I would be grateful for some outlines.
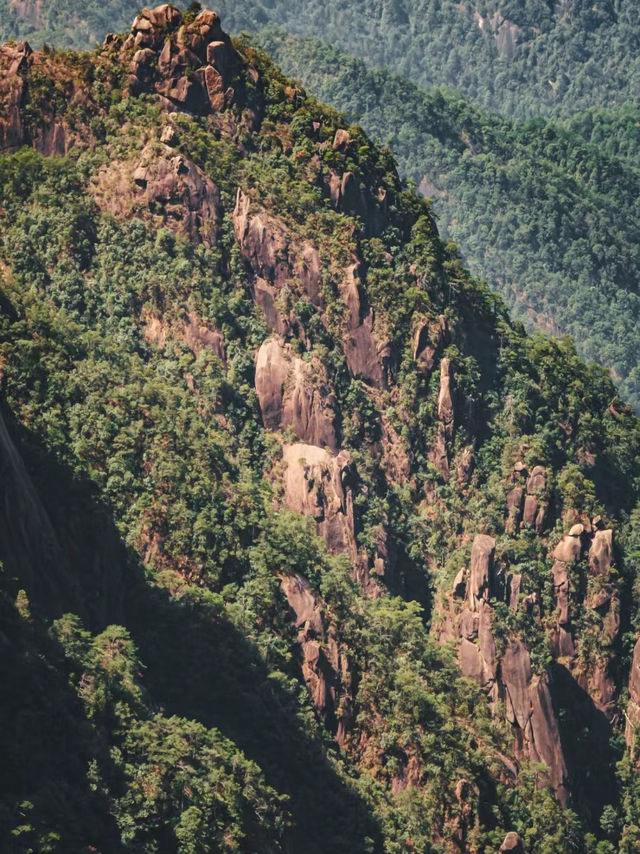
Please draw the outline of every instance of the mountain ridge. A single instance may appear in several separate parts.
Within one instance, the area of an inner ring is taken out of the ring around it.
[[[1,827],[14,848],[143,850],[426,851],[632,851],[638,839],[635,725],[639,699],[631,665],[636,626],[640,425],[601,368],[580,362],[570,342],[527,336],[494,294],[469,276],[453,247],[440,241],[429,204],[401,182],[391,155],[282,75],[262,51],[225,35],[210,11],[183,15],[167,4],[137,17],[129,34],[111,37],[91,56],[11,45],[0,48],[3,71],[2,261],[3,470],[28,473],[1,481],[9,536],[0,542],[2,601],[12,633],[10,683],[17,706],[47,719],[31,662],[44,659],[52,684],[45,690],[68,733],[77,731],[83,762],[63,770],[60,780],[98,822],[77,824],[36,776],[37,760],[21,717],[7,714],[3,735],[30,759],[22,775],[3,775]],[[51,553],[45,537],[25,555],[17,497],[46,508],[63,555],[72,548],[88,507],[103,505],[117,544],[104,561],[88,546],[59,578],[40,557]],[[96,585],[88,565],[117,602],[96,619],[83,600]],[[43,572],[59,597],[48,595]]]

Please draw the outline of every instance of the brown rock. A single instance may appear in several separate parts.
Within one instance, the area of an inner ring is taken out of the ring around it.
[[[302,245],[299,255],[294,266],[294,273],[300,283],[302,291],[304,292],[314,306],[319,307],[323,307],[322,288],[323,284],[322,275],[322,270],[319,252],[312,244],[307,242]]]
[[[452,371],[451,363],[449,358],[445,357],[441,360],[440,373],[440,387],[438,401],[438,417],[444,427],[446,437],[450,439],[453,435],[454,421],[454,411],[451,390],[453,376]]]
[[[286,470],[284,479],[286,507],[316,520],[319,535],[323,537],[330,552],[334,554],[348,552],[355,561],[357,556],[355,539],[353,497],[351,488],[354,472],[349,455],[344,451],[335,456],[316,446],[300,443],[283,446],[283,457]]]
[[[512,640],[508,645],[500,664],[501,680],[506,693],[506,714],[508,722],[515,723],[524,732],[527,726],[530,715],[530,708],[529,687],[531,680],[531,669],[529,652],[520,640]]]
[[[485,665],[485,684],[490,680],[495,679],[497,662],[495,644],[492,632],[492,625],[493,613],[491,607],[485,602],[480,603],[478,634],[478,644],[483,661]]]
[[[264,425],[267,429],[276,429],[280,426],[282,419],[282,405],[284,394],[284,386],[290,371],[290,362],[285,356],[283,348],[276,339],[269,339],[262,344],[257,354],[255,378],[255,383]]]
[[[527,493],[531,495],[538,495],[542,493],[546,486],[546,476],[544,468],[538,465],[534,467],[527,481]]]
[[[523,514],[523,523],[534,527],[536,517],[538,510],[538,499],[533,495],[527,494],[525,500]]]
[[[530,727],[526,735],[529,742],[529,750],[532,760],[543,762],[550,768],[550,781],[554,788],[557,796],[563,806],[567,805],[569,797],[569,791],[567,785],[567,770],[561,743],[557,720],[554,712],[548,684],[548,675],[532,678],[530,692],[532,712],[530,722]]]
[[[445,431],[444,424],[437,422],[433,441],[427,455],[428,460],[437,470],[441,476],[444,482],[448,482],[450,474],[446,444]]]
[[[11,153],[18,149],[24,142],[24,129],[21,109],[26,93],[26,86],[24,78],[32,61],[32,49],[26,41],[21,41],[0,46],[0,153]]]
[[[345,356],[350,373],[355,377],[361,379],[371,386],[378,388],[385,388],[388,384],[393,364],[393,360],[388,343],[384,340],[377,342],[374,332],[374,315],[371,309],[368,314],[364,317],[361,324],[348,333],[344,341]]]
[[[479,649],[477,645],[466,638],[462,638],[459,649],[459,661],[462,674],[481,684],[483,668]]]
[[[226,364],[226,355],[223,337],[220,331],[202,322],[195,312],[191,311],[188,315],[187,319],[184,323],[184,340],[196,356],[204,350],[210,350],[221,360],[223,364]]]
[[[487,600],[491,593],[493,569],[493,561],[495,550],[495,540],[488,535],[480,534],[475,537],[472,546],[470,566],[469,592],[468,597],[472,610],[478,610],[478,605],[481,599]]]
[[[629,694],[629,701],[627,709],[626,720],[625,736],[627,744],[631,747],[635,747],[636,735],[636,731],[640,723],[640,638],[639,636],[634,647],[628,686]]]
[[[522,576],[523,575],[515,573],[510,576],[508,583],[508,594],[509,606],[512,611],[517,611],[519,604],[519,600]]]
[[[452,590],[453,595],[459,598],[465,597],[464,596],[466,584],[465,581],[465,568],[460,569],[455,578],[453,583]]]
[[[568,563],[572,563],[580,557],[581,549],[581,543],[579,538],[572,537],[566,534],[561,542],[557,545],[553,553],[554,560]]]
[[[343,743],[349,722],[349,711],[352,704],[351,691],[351,679],[346,655],[332,628],[326,628],[324,613],[326,606],[321,598],[299,574],[281,577],[281,586],[295,617],[295,623],[298,630],[297,640],[301,651],[301,665],[302,675],[316,710],[331,731],[337,731],[338,743]]]
[[[534,523],[534,528],[536,533],[540,534],[543,530],[545,525],[548,507],[548,504],[545,502],[540,502]]]
[[[253,298],[255,302],[263,311],[267,325],[271,330],[278,333],[283,336],[287,335],[292,325],[292,318],[278,309],[277,302],[279,294],[278,289],[261,277],[256,277],[253,286]]]
[[[291,271],[288,261],[288,237],[285,227],[273,217],[264,212],[251,214],[251,199],[239,189],[237,195],[233,218],[235,236],[243,256],[249,263],[254,273],[270,282],[279,285],[291,277]]]
[[[226,88],[222,76],[219,71],[210,65],[206,65],[198,70],[197,74],[203,87],[206,92],[211,107],[214,112],[218,112],[224,110],[225,102]]]
[[[522,486],[517,485],[507,494],[507,510],[509,515],[517,519],[521,510],[524,493]]]
[[[462,485],[468,484],[470,481],[474,463],[473,449],[470,447],[466,447],[461,454],[457,465],[456,472],[458,483]]]
[[[334,422],[333,396],[328,388],[326,378],[319,382],[324,372],[319,365],[313,366],[294,356],[275,339],[269,339],[263,343],[258,353],[256,363],[256,388],[265,427],[273,429],[290,427],[301,441],[335,450],[337,446]]]
[[[555,656],[560,659],[565,658],[571,659],[575,654],[575,646],[572,634],[561,624],[553,631],[553,651]]]
[[[211,247],[217,242],[221,211],[220,195],[217,186],[192,161],[163,143],[156,142],[146,145],[137,161],[115,161],[101,168],[91,189],[94,199],[102,209],[121,216],[128,216],[135,212],[144,212],[158,223]]]
[[[611,567],[612,555],[612,529],[605,530],[596,530],[595,534],[590,547],[589,556],[589,563],[591,571],[597,575],[603,575],[607,573]]]
[[[423,319],[417,325],[413,334],[413,355],[420,369],[427,371],[431,371],[433,367],[435,354],[443,343],[447,335],[447,325],[445,316],[441,314],[437,320],[429,319]]]
[[[465,608],[460,615],[459,635],[470,640],[474,640],[478,635],[480,617],[478,613]]]
[[[343,152],[348,148],[350,141],[350,136],[347,130],[343,129],[338,129],[335,134],[333,144],[332,146],[333,150],[339,150]]]
[[[511,852],[511,854],[523,854],[522,840],[517,832],[512,831],[507,833],[503,842],[499,850],[501,852]]]

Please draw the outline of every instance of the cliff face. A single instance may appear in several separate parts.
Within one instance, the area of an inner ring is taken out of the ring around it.
[[[617,736],[625,732],[633,763],[640,706],[637,644],[630,669],[626,644],[633,629],[635,505],[638,499],[640,427],[602,372],[579,363],[569,343],[527,338],[490,293],[469,278],[451,248],[442,246],[427,204],[400,184],[391,156],[284,78],[257,49],[227,37],[212,11],[185,14],[168,5],[142,11],[127,36],[110,36],[93,55],[33,53],[25,43],[2,47],[0,101],[3,377],[12,430],[0,423],[6,598],[24,620],[46,630],[51,618],[96,745],[112,745],[123,770],[100,789],[123,842],[176,850],[217,815],[203,782],[188,784],[197,815],[171,801],[144,824],[134,777],[177,719],[208,728],[208,750],[231,751],[217,729],[255,763],[265,827],[231,810],[220,826],[220,850],[496,851],[589,849],[605,833],[630,852],[637,841]],[[88,637],[59,619],[70,610],[94,633],[118,622],[132,632],[142,661],[116,671],[127,697],[94,688],[109,670],[102,634],[80,655]],[[185,634],[157,645],[158,616]],[[171,786],[163,776],[146,795],[155,805]],[[618,817],[611,833],[600,821],[605,806]],[[81,480],[95,510],[83,517]],[[106,775],[104,750],[92,760]],[[30,456],[27,430],[40,441]]]

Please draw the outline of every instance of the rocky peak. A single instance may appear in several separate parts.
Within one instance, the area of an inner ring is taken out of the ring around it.
[[[122,45],[119,55],[123,63],[128,63],[128,88],[130,93],[155,92],[161,97],[167,109],[203,114],[220,111],[233,102],[235,93],[232,83],[234,76],[247,65],[233,47],[229,36],[221,30],[219,15],[211,11],[203,9],[192,22],[185,23],[179,10],[170,4],[164,4],[153,9],[145,8],[134,21],[129,35]],[[105,41],[105,48],[111,48],[115,39],[109,35]],[[257,81],[257,75],[253,68],[248,73]]]

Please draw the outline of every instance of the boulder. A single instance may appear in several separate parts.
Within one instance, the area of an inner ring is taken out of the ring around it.
[[[607,573],[611,567],[612,555],[612,529],[601,530],[603,529],[595,530],[595,534],[591,543],[589,554],[589,563],[591,572],[597,575],[603,575]]]
[[[533,495],[527,494],[525,498],[523,514],[523,518],[522,519],[523,523],[533,527],[535,525],[535,521],[538,511],[538,499]]]
[[[486,600],[490,598],[492,584],[493,564],[496,543],[492,537],[484,534],[474,536],[471,553],[468,599],[472,610],[478,610],[478,604],[482,599]]]
[[[527,493],[531,495],[540,495],[544,490],[546,486],[546,476],[545,469],[541,466],[537,465],[533,469],[527,481]]]
[[[355,533],[352,484],[356,476],[349,455],[344,451],[335,456],[317,446],[301,443],[283,446],[283,458],[285,466],[284,487],[284,501],[289,510],[314,518],[319,535],[324,539],[330,552],[334,554],[347,553],[355,560],[357,556]]]
[[[580,539],[566,534],[561,541],[556,547],[553,553],[554,560],[566,563],[572,563],[580,557],[581,549],[581,543]]]
[[[504,840],[498,852],[509,852],[509,854],[523,854],[524,850],[522,845],[522,841],[518,833],[510,830],[506,835]]]
[[[334,138],[332,146],[333,150],[338,150],[345,152],[348,147],[350,143],[350,137],[349,132],[345,129],[341,129],[339,128],[336,132]]]

